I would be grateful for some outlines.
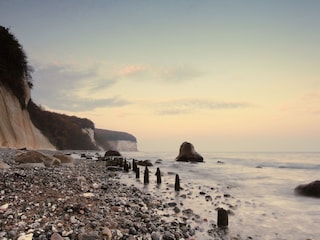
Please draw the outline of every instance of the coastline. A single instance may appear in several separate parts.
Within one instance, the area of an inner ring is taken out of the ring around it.
[[[153,195],[148,191],[143,191],[132,184],[121,183],[120,174],[106,169],[105,163],[86,159],[75,159],[74,166],[63,166],[22,168],[13,160],[13,156],[21,150],[9,149],[0,149],[0,159],[12,167],[8,169],[0,170],[0,175],[3,180],[0,184],[0,235],[1,239],[93,239],[150,239],[154,240],[161,239],[196,239],[199,232],[203,231],[196,223],[200,221],[208,221],[195,214],[192,208],[181,210],[184,203],[175,201],[171,198]],[[224,239],[222,230],[213,226],[209,235],[205,233],[208,239]],[[61,151],[40,151],[50,156]],[[165,213],[165,220],[160,213]]]

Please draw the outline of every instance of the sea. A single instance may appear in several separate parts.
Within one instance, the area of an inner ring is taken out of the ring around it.
[[[170,202],[176,203],[181,212],[173,215],[173,208],[169,208],[165,211],[158,212],[164,216],[164,221],[173,221],[175,217],[178,222],[183,218],[183,210],[192,209],[195,217],[190,218],[190,224],[197,229],[194,239],[215,239],[214,231],[219,231],[223,239],[296,240],[315,240],[320,239],[320,198],[307,197],[296,195],[294,191],[295,187],[301,184],[305,184],[320,179],[320,152],[230,152],[226,153],[220,152],[201,152],[204,159],[204,163],[175,162],[178,152],[143,152],[122,152],[123,156],[129,161],[133,159],[140,160],[150,160],[155,166],[149,167],[150,177],[149,184],[144,183],[142,169],[140,179],[137,179],[134,172],[126,173],[120,172],[120,180],[127,184],[132,184],[156,197],[163,198]],[[217,208],[225,208],[228,212],[228,227],[222,230],[217,227]],[[155,173],[157,168],[162,172],[162,183],[157,185]],[[176,192],[174,188],[176,176],[179,175],[181,190]]]

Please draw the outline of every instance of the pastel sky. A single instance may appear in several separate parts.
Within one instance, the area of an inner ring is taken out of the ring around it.
[[[57,1],[31,0],[1,0],[0,5],[0,24],[9,28],[23,46],[31,64],[34,68],[32,97],[34,101],[48,110],[91,119],[97,128],[101,128],[128,132],[137,137],[139,151],[177,151],[182,141],[190,141],[200,153],[204,151],[320,151],[320,1],[310,0],[227,1],[209,0],[192,1],[172,0],[151,1],[133,0],[122,1],[108,0],[79,0]]]

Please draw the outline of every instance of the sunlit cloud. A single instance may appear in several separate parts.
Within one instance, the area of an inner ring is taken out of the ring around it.
[[[131,103],[127,100],[123,99],[119,97],[115,97],[102,99],[85,99],[83,98],[79,99],[68,98],[68,97],[63,99],[63,101],[58,101],[50,105],[52,108],[62,110],[74,112],[86,111],[93,110],[99,108],[104,108],[121,107],[129,104]]]
[[[186,64],[182,64],[180,65],[172,66],[142,65],[128,65],[124,67],[120,68],[116,74],[114,74],[114,78],[125,80],[129,80],[136,79],[140,80],[149,81],[155,82],[156,81],[167,83],[179,83],[188,81],[193,80],[203,75],[203,73],[199,70],[193,66]]]
[[[190,65],[185,64],[183,65],[174,66],[166,67],[162,67],[156,70],[156,75],[162,80],[167,82],[176,83],[188,81],[193,80],[199,77],[204,74],[201,71]]]
[[[138,65],[130,65],[126,66],[120,69],[117,75],[120,77],[125,77],[137,74],[144,72],[149,71],[147,67],[146,66]]]
[[[254,105],[249,103],[243,102],[231,102],[215,101],[200,99],[182,99],[180,100],[176,100],[164,102],[159,104],[157,112],[157,114],[164,115],[170,115],[187,114],[200,110],[224,110],[243,109],[250,108],[254,107]]]

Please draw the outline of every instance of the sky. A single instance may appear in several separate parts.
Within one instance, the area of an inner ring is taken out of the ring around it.
[[[33,101],[48,110],[92,120],[97,128],[128,132],[137,137],[139,151],[178,151],[180,144],[185,141],[191,142],[199,153],[207,151],[320,151],[320,0],[277,0],[259,1],[251,0],[233,1],[203,0],[197,1],[183,0],[122,0],[97,0],[93,1],[81,0],[55,1],[31,0],[0,0],[0,24],[9,28],[23,47],[34,70],[32,96]]]

